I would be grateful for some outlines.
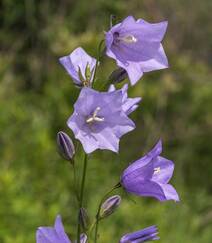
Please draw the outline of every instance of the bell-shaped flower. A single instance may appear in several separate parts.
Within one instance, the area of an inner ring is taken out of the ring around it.
[[[90,56],[80,47],[77,47],[71,54],[67,56],[61,57],[59,60],[60,62],[64,67],[68,73],[72,78],[75,84],[80,87],[85,86],[91,86],[93,79],[96,62],[96,59]]]
[[[121,136],[135,128],[135,125],[132,120],[128,118],[126,114],[123,110],[122,105],[123,95],[121,90],[110,92],[99,92],[89,88],[83,88],[80,93],[79,97],[74,106],[74,112],[68,120],[67,124],[74,133],[76,139],[80,140],[86,153],[90,153],[97,149],[107,149],[118,153],[119,147],[119,141]]]
[[[174,170],[174,166],[173,162],[163,157],[159,156],[162,151],[162,143],[160,140],[153,149],[143,157],[134,162],[125,169],[121,177],[121,184],[126,191],[140,196],[154,197],[161,201],[170,200],[179,201],[179,197],[176,191],[173,186],[168,183],[172,176]]]
[[[36,233],[36,243],[71,243],[71,241],[68,237],[64,230],[64,229],[60,215],[58,215],[55,220],[55,222],[54,227],[39,227]],[[87,241],[87,237],[85,234],[81,234],[80,239],[80,243],[86,243]]]
[[[128,115],[134,111],[138,108],[138,103],[143,99],[140,97],[132,98],[128,98],[128,92],[127,94],[128,88],[128,84],[125,84],[121,89],[123,95],[122,102],[122,108],[124,112],[125,112],[127,116]],[[115,86],[112,83],[109,87],[108,91],[111,92],[116,90]]]
[[[158,240],[160,238],[156,235],[158,234],[157,227],[155,226],[152,226],[145,228],[141,230],[131,233],[129,233],[125,235],[120,239],[120,243],[140,243],[150,241]]]
[[[129,16],[120,23],[112,27],[106,34],[106,54],[110,57],[116,60],[118,66],[126,70],[131,83],[133,85],[142,77],[143,73],[155,70],[163,69],[168,67],[168,63],[167,58],[163,49],[161,42],[165,34],[167,27],[167,21],[151,24],[141,19],[136,20],[131,16]]]

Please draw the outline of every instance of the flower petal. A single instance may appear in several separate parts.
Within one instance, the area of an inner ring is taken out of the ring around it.
[[[117,136],[113,133],[112,129],[108,128],[104,128],[100,133],[95,133],[93,134],[94,138],[98,141],[98,147],[101,149],[108,149],[114,152],[118,152],[119,148],[119,140]]]
[[[59,60],[60,62],[64,67],[70,76],[72,77],[76,84],[81,84],[81,82],[78,74],[71,60],[70,56],[63,56],[65,57],[61,57]]]
[[[131,173],[136,170],[141,169],[147,165],[147,164],[151,162],[153,163],[153,159],[155,159],[162,151],[162,142],[160,139],[155,146],[154,146],[152,150],[145,155],[128,166],[125,170],[123,174],[124,177],[127,174]],[[154,165],[152,164],[151,166],[152,170],[152,174],[154,170]]]
[[[120,239],[120,243],[126,243],[131,242],[135,243],[144,242],[148,240],[152,240],[156,239],[158,233],[157,228],[156,226],[151,226],[144,229],[131,233],[129,233],[125,235]]]
[[[130,180],[126,181],[127,180],[122,181],[121,183],[126,190],[130,193],[137,194],[135,195],[149,197],[153,197],[161,201],[168,200],[170,199],[166,199],[164,192],[159,184],[152,181],[142,180],[143,179],[139,177],[134,180]]]
[[[154,174],[152,178],[153,181],[158,182],[164,184],[168,183],[171,178],[173,174],[174,168],[174,163],[171,161],[163,157],[159,156],[154,160],[153,165],[155,169],[156,169]]]
[[[163,39],[167,29],[168,23],[167,21],[163,21],[158,23],[147,23],[149,22],[142,20],[144,19],[139,19],[138,18],[137,23],[139,23],[141,27],[142,25],[143,31],[142,29],[142,34],[144,39],[148,39],[152,41],[161,42]]]
[[[56,218],[54,227],[56,232],[58,235],[61,241],[61,243],[71,243],[68,237],[65,232],[62,222],[61,216],[59,214]]]
[[[138,61],[138,63],[134,62],[128,62],[126,66],[123,62],[117,61],[117,65],[120,67],[124,68],[127,72],[129,79],[131,83],[131,85],[135,85],[139,79],[143,76],[143,72],[141,67],[139,63]]]
[[[177,202],[180,201],[179,196],[175,189],[172,185],[168,184],[160,184],[161,187],[163,191],[165,196],[165,200],[173,200]]]
[[[134,163],[131,165],[126,169],[125,170],[122,175],[121,180],[122,185],[128,190],[127,188],[130,188],[134,186],[135,183],[135,181],[140,188],[140,184],[143,184],[151,179],[154,171],[153,163],[149,163],[149,162],[144,165],[144,163],[142,160],[140,164],[137,160],[136,162],[138,163]],[[137,190],[137,185],[133,190]],[[130,189],[131,190],[132,192],[132,189]]]
[[[143,99],[140,97],[132,98],[128,98],[128,93],[127,95],[128,88],[128,84],[125,84],[121,89],[123,97],[122,100],[122,108],[124,112],[125,112],[127,116],[128,115],[138,108],[138,103]],[[110,85],[108,91],[109,92],[115,91],[116,89],[114,85]]]
[[[154,157],[159,156],[162,152],[162,140],[160,139],[150,152],[147,153],[147,156],[154,158]]]
[[[54,227],[39,227],[36,233],[36,243],[56,243],[54,242],[61,243],[71,243],[71,242],[65,232],[62,224],[61,217],[58,215],[55,221],[55,223]]]
[[[143,73],[144,72],[148,72],[152,71],[157,70],[168,68],[168,61],[166,55],[162,46],[162,44],[160,44],[160,49],[159,47],[157,54],[156,52],[155,56],[148,60],[142,62],[142,60],[139,64],[142,68]]]

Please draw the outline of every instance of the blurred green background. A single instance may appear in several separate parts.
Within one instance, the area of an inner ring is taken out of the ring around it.
[[[140,106],[132,116],[137,125],[137,129],[123,137],[120,146],[120,155],[107,151],[94,153],[89,157],[88,175],[86,185],[86,206],[91,216],[95,215],[97,204],[102,194],[116,183],[122,170],[131,162],[144,154],[155,144],[160,136],[164,142],[164,156],[174,161],[176,166],[172,183],[180,194],[181,202],[177,204],[173,202],[161,203],[153,199],[134,197],[120,191],[123,196],[122,206],[117,212],[102,223],[100,229],[100,243],[117,242],[123,234],[154,224],[158,225],[162,243],[212,243],[212,163],[211,159],[212,151],[212,86],[211,81],[212,27],[212,0],[168,0],[150,0],[146,1],[136,0],[127,1],[113,0],[74,1],[70,0],[25,0],[20,1],[2,0],[0,5],[0,147],[0,243],[26,243],[35,242],[35,232],[37,227],[43,225],[52,225],[57,212],[62,215],[66,230],[74,239],[76,230],[76,203],[73,193],[72,171],[68,163],[63,161],[58,154],[55,141],[57,131],[63,130],[73,136],[66,126],[66,121],[72,112],[79,90],[75,89],[70,78],[58,62],[59,57],[70,53],[75,47],[82,46],[91,55],[95,56],[98,43],[104,36],[103,32],[108,30],[110,14],[115,14],[120,20],[129,15],[152,22],[169,20],[169,27],[163,44],[170,63],[169,69],[145,74],[140,82],[130,89],[130,97],[142,96],[143,100]],[[114,61],[105,58],[99,72],[99,82],[106,79],[115,66]],[[79,157],[77,167],[79,173],[82,165]]]

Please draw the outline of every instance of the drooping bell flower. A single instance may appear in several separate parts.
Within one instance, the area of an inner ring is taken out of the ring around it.
[[[74,106],[74,112],[68,120],[67,124],[74,133],[76,139],[80,140],[86,153],[90,153],[97,149],[107,149],[118,153],[119,147],[119,141],[122,136],[126,133],[134,129],[135,125],[132,120],[128,118],[126,114],[123,110],[122,105],[123,95],[121,90],[110,92],[99,92],[89,88],[83,88],[80,93],[79,97]]]
[[[37,229],[36,236],[36,243],[71,243],[71,241],[68,237],[64,230],[63,223],[62,225],[62,220],[60,215],[58,215],[55,220],[55,222],[54,227],[40,227]],[[87,241],[87,237],[85,234],[81,234],[80,239],[80,243],[86,243]]]
[[[77,47],[71,54],[67,56],[61,57],[59,60],[60,62],[64,67],[68,73],[72,78],[75,84],[80,87],[85,86],[91,86],[93,79],[96,62],[96,59],[90,56],[80,47]]]
[[[154,197],[159,200],[162,201],[170,200],[179,201],[179,197],[176,191],[173,186],[168,183],[172,176],[174,170],[174,166],[173,162],[165,158],[160,156],[162,149],[162,144],[161,139],[152,150],[143,157],[134,162],[125,169],[121,177],[121,181],[120,182],[123,187],[127,192],[135,194],[141,196]]]
[[[120,243],[140,243],[150,241],[158,240],[160,238],[156,235],[158,235],[157,227],[155,226],[152,226],[145,228],[141,230],[131,233],[129,233],[125,235],[120,239]]]
[[[128,92],[127,94],[128,88],[128,84],[125,84],[121,89],[123,95],[122,104],[122,108],[127,115],[128,115],[134,111],[138,108],[138,104],[141,100],[143,98],[139,97],[133,98],[128,98]],[[110,85],[109,89],[107,90],[110,92],[115,91],[116,89],[114,85]]]
[[[116,60],[117,65],[122,68],[126,70],[130,81],[133,86],[141,77],[142,77],[143,73],[155,70],[163,69],[168,67],[168,63],[167,58],[163,49],[161,42],[165,34],[167,27],[167,21],[151,24],[141,19],[136,20],[131,16],[129,16],[120,23],[112,27],[106,34],[106,54],[110,57]]]

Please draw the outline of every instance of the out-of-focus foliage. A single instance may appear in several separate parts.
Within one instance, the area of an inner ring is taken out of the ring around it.
[[[104,36],[103,31],[108,29],[110,14],[115,14],[120,19],[128,15],[132,15],[156,22],[166,19],[170,22],[164,45],[170,62],[170,69],[146,74],[136,86],[130,88],[130,96],[142,96],[143,100],[138,110],[132,115],[138,128],[124,137],[121,142],[120,156],[107,152],[96,152],[90,156],[86,188],[88,204],[86,205],[91,215],[95,214],[97,203],[104,192],[118,181],[121,172],[127,165],[150,149],[160,136],[164,141],[164,151],[163,155],[175,161],[176,167],[173,183],[181,195],[181,203],[166,202],[162,204],[152,199],[136,198],[122,193],[124,199],[121,207],[117,212],[102,223],[101,243],[117,242],[123,233],[132,231],[154,224],[158,224],[162,242],[210,243],[212,239],[211,227],[212,221],[212,179],[211,147],[212,141],[212,112],[211,56],[212,48],[212,39],[211,16],[212,0],[175,1],[155,0],[142,1],[138,0],[127,1],[115,0],[73,1],[27,0],[23,1],[4,0],[0,2],[0,112],[0,166],[0,243],[24,243],[35,242],[35,229],[41,225],[52,225],[57,212],[62,214],[67,231],[74,237],[76,232],[76,204],[73,194],[72,172],[70,166],[58,156],[55,141],[57,132],[62,129],[70,133],[66,126],[66,120],[72,112],[79,90],[74,88],[69,77],[58,63],[58,57],[67,54],[80,45],[90,54],[95,55],[98,43]],[[113,61],[105,59],[99,73],[101,82],[107,78],[115,66]],[[81,164],[79,155],[77,165],[79,171]]]

